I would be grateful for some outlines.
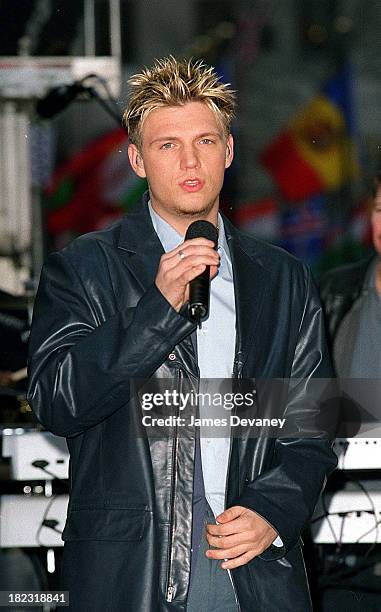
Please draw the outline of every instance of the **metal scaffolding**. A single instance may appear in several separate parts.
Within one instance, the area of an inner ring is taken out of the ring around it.
[[[16,295],[25,294],[25,284],[28,279],[38,279],[43,257],[42,240],[43,236],[40,203],[32,186],[30,147],[31,125],[36,100],[44,95],[54,86],[72,83],[93,72],[104,79],[113,95],[119,95],[121,63],[120,0],[108,0],[109,17],[110,55],[101,57],[96,55],[97,45],[95,23],[95,0],[83,0],[83,38],[84,56],[37,57],[27,54],[37,47],[38,36],[44,22],[43,17],[49,17],[49,1],[38,0],[19,43],[19,57],[0,57],[0,288]],[[99,95],[106,96],[105,90]]]

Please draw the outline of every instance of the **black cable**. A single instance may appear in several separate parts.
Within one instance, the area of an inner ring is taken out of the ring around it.
[[[377,544],[378,540],[379,532],[378,526],[380,521],[377,521],[377,513],[375,505],[368,491],[361,481],[356,479],[351,480],[356,483],[366,496],[370,503],[372,508],[375,520],[375,527],[376,531],[375,540],[371,545],[365,554],[365,558],[372,552]],[[369,530],[361,536],[356,542],[357,543],[372,530]]]
[[[101,98],[94,88],[88,88],[87,92],[90,98],[93,99],[98,102],[107,113],[116,121],[119,126],[120,127],[124,127],[122,124],[122,120],[121,116],[108,105],[103,98]]]
[[[381,522],[381,518],[380,520],[376,521],[375,526],[370,529],[362,534],[356,541],[354,544],[359,544],[361,539],[367,535],[367,534],[372,532],[375,528],[378,535],[378,527]],[[377,542],[373,542],[371,545],[371,546],[372,551],[377,543]],[[370,548],[365,555],[363,556],[368,556],[370,551]]]
[[[323,579],[322,584],[328,584],[333,578],[337,579],[338,577],[343,578],[348,575],[354,575],[363,568],[363,564],[359,564],[356,568],[349,568],[345,570],[340,563],[340,557],[342,546],[342,540],[345,520],[348,515],[354,512],[354,510],[342,512],[329,512],[327,506],[324,492],[322,496],[322,503],[324,514],[319,517],[312,522],[326,518],[330,529],[333,536],[336,547],[335,554],[333,558],[334,564],[333,570],[327,572],[327,576],[328,582]],[[381,520],[377,521],[377,511],[374,503],[368,491],[361,481],[357,479],[349,478],[347,474],[343,474],[344,478],[348,481],[352,482],[358,486],[365,495],[371,506],[371,510],[356,510],[356,512],[366,512],[373,515],[375,520],[375,525],[358,537],[346,553],[347,556],[355,545],[360,543],[363,538],[374,529],[376,530],[375,540],[364,555],[365,559],[373,551],[378,541],[379,526]],[[342,516],[343,520],[341,526],[338,539],[329,518],[332,514]],[[373,561],[370,565],[374,565]]]
[[[41,523],[38,528],[36,534],[36,541],[39,547],[49,548],[52,546],[47,546],[42,543],[40,539],[40,535],[42,528],[47,525],[45,525],[45,521],[47,520],[47,516],[50,509],[53,503],[57,496],[58,495],[53,495],[49,501],[45,509],[42,519]]]
[[[80,80],[80,83],[83,83],[88,80],[94,80],[98,82],[103,88],[109,99],[113,104],[117,110],[112,109],[99,95],[97,91],[93,87],[88,87],[88,91],[90,96],[98,101],[98,102],[104,109],[108,113],[115,119],[120,127],[122,126],[122,118],[119,111],[120,110],[117,101],[114,97],[105,79],[95,73],[90,73],[92,74],[87,75]]]
[[[333,512],[329,512],[322,514],[319,516],[310,521],[310,524],[313,524],[319,521],[321,521],[329,516],[347,516],[354,513],[355,512],[359,512],[364,513],[373,514],[373,510],[365,509],[360,509],[356,510],[350,509],[352,510],[348,510]]]
[[[364,561],[360,562],[355,566],[350,568],[345,569],[341,568],[338,570],[331,572],[326,576],[321,576],[321,586],[324,587],[331,584],[336,584],[337,579],[344,579],[347,577],[354,576],[361,571],[368,568],[373,566],[375,564],[375,560],[369,560],[364,557]],[[381,519],[377,521],[377,525],[371,529],[377,528],[381,523]],[[346,551],[346,554],[349,554],[349,551]],[[364,534],[359,538],[364,537]]]
[[[107,83],[106,79],[100,76],[95,73],[91,73],[83,78],[81,82],[87,81],[85,80],[92,79],[98,81],[103,87],[108,97],[115,105],[115,106],[119,108],[116,100],[111,92],[111,91]]]
[[[42,460],[36,460],[32,462],[32,466],[40,469],[55,479],[62,481],[67,480],[63,478],[52,472],[45,467],[50,464],[49,463],[49,462],[45,460],[41,459]]]
[[[367,498],[371,506],[371,510],[357,510],[357,512],[366,512],[374,515],[375,522],[375,526],[365,532],[354,542],[349,547],[346,551],[347,555],[352,553],[356,544],[359,544],[362,538],[363,538],[374,529],[376,530],[375,540],[370,546],[365,555],[366,558],[370,553],[374,549],[378,542],[378,536],[379,532],[378,527],[381,521],[377,521],[377,511],[374,503],[368,491],[360,480],[356,479],[352,477],[348,474],[343,474],[343,476],[347,482],[355,483],[365,495]]]
[[[103,78],[94,73],[91,73],[76,81],[69,85],[63,85],[54,87],[49,90],[45,97],[38,100],[36,107],[37,113],[43,118],[51,118],[63,111],[71,103],[78,98],[93,99],[97,101],[102,107],[117,123],[119,127],[122,127],[122,120],[117,102],[106,82]],[[99,94],[93,86],[84,84],[92,80],[101,84],[109,99],[115,107],[115,109],[110,106]]]
[[[38,528],[36,534],[36,538],[37,544],[41,547],[45,546],[40,539],[40,534],[43,527],[49,528],[53,530],[61,535],[62,531],[58,530],[56,527],[59,522],[54,519],[47,519],[47,515],[49,511],[54,500],[56,499],[57,495],[53,495],[49,501],[45,509],[41,523]],[[31,465],[42,470],[54,478],[61,481],[65,481],[66,479],[60,477],[52,472],[45,467],[49,465],[49,461],[42,459],[38,459],[33,461]]]
[[[328,525],[330,529],[334,539],[334,541],[337,547],[338,544],[335,532],[330,521],[328,509],[326,504],[326,500],[325,495],[326,497],[326,492],[324,489],[321,499],[324,512],[327,519]]]

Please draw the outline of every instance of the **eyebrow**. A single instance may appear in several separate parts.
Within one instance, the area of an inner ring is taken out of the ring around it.
[[[150,145],[154,144],[158,142],[177,141],[181,140],[182,139],[176,136],[164,136],[166,137],[161,137],[153,140],[149,143]],[[221,133],[212,131],[210,132],[203,133],[198,135],[194,138],[195,140],[211,136],[219,138],[223,138],[222,137]]]

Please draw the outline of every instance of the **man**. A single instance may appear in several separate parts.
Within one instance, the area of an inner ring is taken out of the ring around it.
[[[337,463],[330,444],[319,431],[314,438],[271,438],[265,434],[253,439],[248,428],[241,437],[206,439],[182,435],[176,425],[164,439],[141,437],[142,409],[134,386],[137,380],[169,378],[182,388],[185,382],[196,385],[201,378],[292,378],[303,381],[331,374],[323,336],[322,314],[307,268],[283,251],[240,234],[218,211],[224,172],[233,160],[233,139],[229,131],[234,109],[233,93],[203,63],[179,62],[170,56],[130,80],[132,92],[124,118],[130,135],[129,158],[135,172],[148,180],[149,192],[136,210],[110,228],[80,237],[62,252],[51,255],[45,264],[36,301],[30,347],[30,373],[29,400],[41,422],[54,433],[67,437],[71,458],[71,498],[64,535],[64,586],[69,589],[72,610],[151,612],[171,611],[240,612],[283,610],[306,612],[311,606],[302,555],[300,534],[310,517],[326,477]],[[189,283],[210,265],[211,289],[209,318],[198,329],[188,314]],[[219,228],[218,251],[206,238],[183,239],[189,224],[202,218]],[[298,420],[298,430],[303,435],[310,415],[307,403]],[[293,387],[293,407],[303,402],[303,388]]]
[[[381,171],[374,178],[372,193],[373,199],[373,206],[371,216],[372,237],[375,254],[370,258],[329,271],[323,278],[321,282],[321,297],[324,305],[332,347],[332,351],[335,368],[338,376],[345,379],[352,378],[381,378],[381,359],[380,340],[381,318]]]

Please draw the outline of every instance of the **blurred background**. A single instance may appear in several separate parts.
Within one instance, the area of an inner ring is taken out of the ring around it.
[[[238,111],[233,130],[236,142],[236,159],[227,174],[221,203],[224,211],[241,229],[286,248],[311,266],[316,278],[336,265],[357,261],[371,252],[370,189],[372,178],[381,165],[381,2],[374,0],[60,0],[0,0],[0,419],[2,447],[0,469],[0,589],[55,587],[60,560],[60,539],[67,500],[67,453],[62,441],[41,430],[25,401],[26,349],[35,292],[43,259],[52,250],[60,249],[77,235],[105,226],[128,211],[146,189],[146,183],[132,174],[127,161],[127,135],[119,122],[128,92],[126,79],[140,68],[165,55],[200,58],[215,66],[222,79],[237,89]],[[380,483],[381,453],[363,466],[373,477],[373,498],[364,488],[356,461],[352,470],[342,470],[339,492],[350,479],[357,494],[345,500],[330,520],[327,497],[322,516],[306,534],[306,553],[316,610],[378,610],[381,585],[381,558],[378,529],[381,510]]]

